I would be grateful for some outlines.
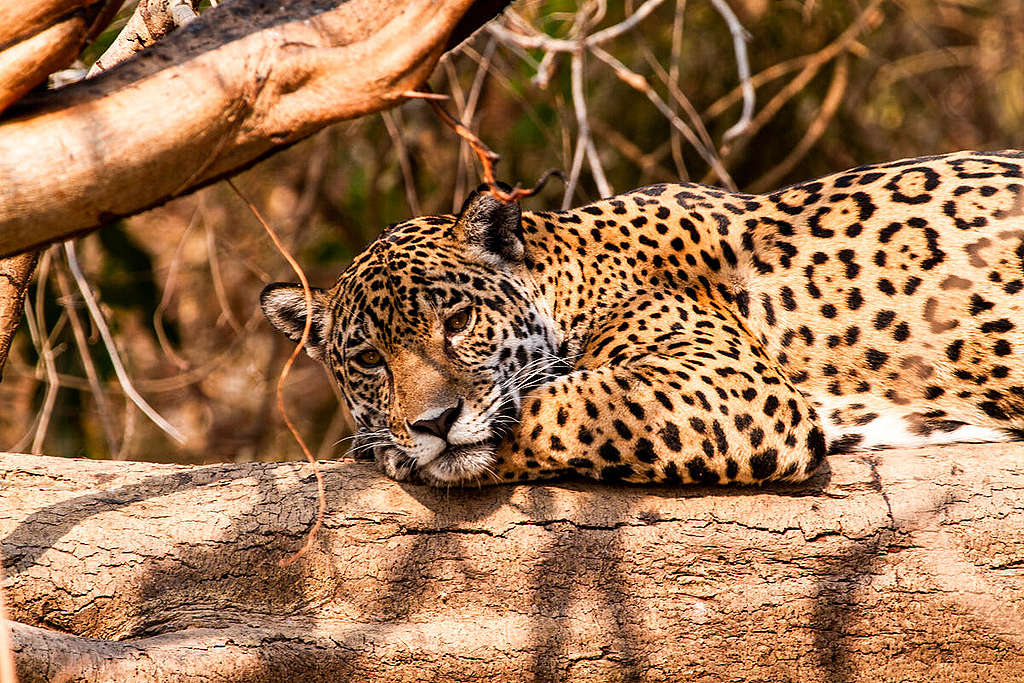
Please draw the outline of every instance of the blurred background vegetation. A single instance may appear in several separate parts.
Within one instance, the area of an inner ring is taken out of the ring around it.
[[[570,202],[575,205],[598,197],[602,181],[613,191],[680,179],[724,184],[680,129],[689,128],[723,164],[740,190],[762,191],[869,162],[964,149],[1024,148],[1024,1],[910,0],[877,3],[864,0],[726,0],[750,35],[747,45],[757,104],[749,132],[723,146],[723,134],[740,118],[737,63],[729,27],[709,0],[668,0],[631,30],[601,46],[629,72],[585,53],[581,87],[596,160],[583,166]],[[107,353],[77,298],[60,289],[59,259],[44,257],[25,309],[33,324],[22,324],[0,388],[0,448],[60,455],[189,463],[301,458],[274,405],[274,383],[291,346],[265,324],[256,299],[264,283],[295,278],[252,214],[223,183],[85,237],[79,247],[85,273],[98,293],[122,358],[136,386],[157,411],[187,436],[179,447],[126,400]],[[249,170],[237,179],[303,265],[313,285],[328,286],[358,251],[388,225],[416,213],[450,213],[479,181],[475,159],[423,101],[411,101],[383,115],[336,125]],[[485,29],[444,59],[430,80],[434,90],[452,96],[447,106],[503,157],[499,178],[528,185],[548,168],[571,170],[578,132],[569,56],[516,45]],[[303,355],[287,382],[289,411],[319,458],[341,457],[350,421],[323,371]],[[500,22],[511,31],[575,39],[619,23],[635,9],[634,3],[519,0]],[[563,189],[554,182],[525,208],[551,209],[561,207]],[[85,344],[76,342],[66,308],[73,307],[85,324]],[[87,382],[83,353],[95,366],[100,386]],[[679,126],[654,105],[644,88],[669,107]],[[102,52],[102,44],[86,55],[85,64]]]

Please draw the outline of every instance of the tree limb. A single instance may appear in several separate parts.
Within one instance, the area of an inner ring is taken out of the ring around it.
[[[828,472],[796,488],[640,488],[578,483],[441,491],[387,481],[364,464],[323,463],[329,511],[316,548],[287,570],[275,565],[300,545],[316,511],[316,486],[305,463],[261,463],[191,467],[0,455],[0,544],[21,680],[137,681],[198,678],[222,681],[319,680],[346,681],[694,680],[909,681],[1015,680],[1024,665],[1024,448],[1016,443],[833,455]]]
[[[0,112],[46,79],[49,74],[71,63],[86,45],[113,19],[124,0],[41,0],[26,2],[0,2]]]
[[[149,47],[164,37],[176,28],[180,28],[198,17],[194,10],[199,0],[142,0],[136,7],[131,17],[110,46],[93,64],[86,77],[92,77],[124,61],[143,49]]]
[[[5,259],[0,259],[0,378],[6,362],[11,343],[22,315],[25,293],[27,289],[38,258],[38,252],[35,251]]]
[[[204,12],[203,16],[127,62],[93,79],[61,89],[22,109],[0,127],[0,257],[89,231],[120,216],[133,214],[231,174],[333,122],[385,109],[403,100],[403,94],[424,82],[455,31],[468,34],[462,17],[475,6],[474,0],[412,1],[351,0],[343,2],[235,0]],[[505,3],[482,0],[487,12]]]

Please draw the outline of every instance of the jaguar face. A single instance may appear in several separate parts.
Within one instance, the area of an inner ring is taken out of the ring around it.
[[[488,476],[495,462],[497,446],[517,422],[524,394],[547,379],[558,361],[555,326],[524,262],[520,209],[477,192],[468,201],[459,217],[424,217],[396,225],[375,241],[342,275],[330,291],[314,290],[310,338],[306,351],[326,365],[340,385],[358,428],[354,448],[357,455],[372,456],[389,476],[399,479],[419,478],[430,483],[461,483]],[[271,324],[294,340],[300,339],[306,319],[304,293],[298,285],[275,283],[264,289],[260,301]]]

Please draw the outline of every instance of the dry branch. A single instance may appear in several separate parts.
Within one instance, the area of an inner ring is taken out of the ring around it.
[[[492,16],[508,0],[419,0],[412,2],[371,0],[325,3],[302,0],[268,3],[257,0],[238,0],[218,6],[129,61],[97,77],[52,93],[0,126],[0,257],[91,230],[117,217],[132,214],[230,174],[334,122],[389,108],[423,82],[444,50]]]
[[[316,546],[301,562],[282,570],[275,563],[298,547],[316,512],[316,485],[304,463],[188,467],[0,455],[0,544],[21,680],[267,680],[397,681],[646,680],[955,681],[1016,679],[1024,666],[1024,447],[1008,444],[833,456],[830,470],[800,489],[616,488],[580,483],[442,491],[391,482],[360,463],[323,463],[329,510]]]
[[[0,112],[46,79],[49,74],[71,63],[86,45],[108,24],[124,0],[43,0],[39,1],[0,3]]]
[[[67,65],[75,59],[88,40],[92,39],[110,20],[121,4],[121,0],[43,0],[36,2],[0,2],[0,112],[45,80],[50,73]],[[11,341],[20,321],[23,296],[39,254],[31,252],[0,260],[0,374],[5,365]]]
[[[199,0],[144,0],[139,3],[124,27],[110,46],[94,63],[88,73],[88,77],[92,77],[126,60],[141,50],[151,46],[177,28],[181,28],[198,17],[194,10]]]
[[[25,293],[27,289],[38,258],[38,252],[32,252],[5,259],[0,259],[0,377],[4,368],[12,340],[21,318]]]

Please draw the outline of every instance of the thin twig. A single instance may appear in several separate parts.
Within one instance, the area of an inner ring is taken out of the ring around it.
[[[551,126],[538,116],[536,108],[532,101],[526,98],[517,86],[513,85],[509,78],[499,70],[491,70],[489,76],[502,88],[504,93],[523,108],[523,113],[527,115],[536,128],[547,140],[550,144],[555,145],[559,142],[551,131]],[[482,58],[476,51],[463,48],[460,53],[465,55],[478,64],[482,64]],[[555,93],[556,102],[561,100],[560,93]],[[559,126],[559,132],[563,132]]]
[[[555,74],[559,52],[546,52],[536,68],[536,72],[531,81],[535,86],[542,90],[546,90],[550,83],[551,79]]]
[[[191,365],[173,349],[167,337],[164,322],[164,314],[176,290],[177,275],[186,238],[196,224],[200,217],[200,207],[203,201],[201,194],[188,224],[182,234],[171,260],[161,298],[153,314],[153,326],[158,343],[166,356],[181,370],[187,369]]]
[[[467,142],[476,154],[481,163],[484,182],[488,185],[490,194],[500,201],[507,203],[514,202],[533,195],[543,186],[543,182],[539,182],[534,188],[524,189],[517,185],[509,192],[503,190],[498,185],[494,175],[494,167],[500,160],[500,156],[492,150],[478,137],[471,131],[456,120],[438,101],[431,99],[428,102],[442,120]]]
[[[55,272],[61,296],[60,300],[67,314],[76,344],[79,357],[82,363],[108,445],[108,452],[113,454],[119,451],[116,427],[113,422],[111,409],[90,352],[86,333],[78,311],[76,300],[64,268],[58,263]]]
[[[726,22],[732,36],[743,99],[743,105],[740,119],[723,134],[723,141],[727,142],[744,133],[751,120],[755,104],[755,91],[750,79],[750,69],[746,46],[749,35],[729,6],[724,0],[711,0],[712,4]]]
[[[209,222],[204,221],[204,226],[208,256],[208,262],[214,287],[215,296],[221,309],[222,314],[232,329],[237,334],[242,332],[242,327],[231,310],[220,271],[220,267],[215,236]]]
[[[637,8],[635,12],[624,20],[612,26],[592,34],[587,37],[584,42],[589,46],[594,45],[599,45],[622,35],[634,28],[662,4],[664,0],[648,0],[644,4]]]
[[[750,192],[760,192],[771,190],[785,177],[819,140],[834,116],[846,91],[848,76],[848,56],[842,53],[836,61],[834,75],[819,111],[799,142],[785,158],[750,186]]]
[[[798,70],[804,67],[814,55],[804,55],[774,64],[755,74],[750,80],[752,86],[756,89],[791,72]],[[729,108],[742,99],[743,87],[741,83],[707,107],[703,113],[703,117],[714,118],[722,114]]]
[[[559,52],[572,53],[604,43],[625,33],[634,28],[664,2],[664,0],[648,0],[630,16],[617,24],[577,40],[556,39],[539,32],[529,35],[514,32],[495,22],[487,24],[488,32],[502,42],[514,44],[526,49],[540,49],[550,52]]]
[[[585,103],[581,106],[575,103],[582,98],[582,56],[579,52],[572,54],[571,63],[571,86],[577,125],[577,138],[568,180],[564,192],[561,208],[566,211],[570,206],[577,187],[585,156],[587,152],[587,143],[589,139],[589,126],[587,121]]]
[[[448,95],[440,93],[416,91],[410,90],[402,93],[402,97],[413,99],[418,99],[444,101],[451,99]]]
[[[645,153],[628,135],[624,135],[618,128],[605,122],[597,117],[591,117],[590,123],[596,135],[616,150],[621,156],[634,164],[640,171],[642,181],[658,178],[662,179],[672,177],[675,173],[661,163],[661,159],[670,152],[669,143],[663,143],[658,149]]]
[[[744,132],[743,138],[748,139],[753,136],[778,113],[781,108],[806,87],[809,82],[815,77],[822,67],[849,48],[860,33],[868,24],[880,19],[879,6],[884,0],[872,0],[852,23],[834,40],[809,58],[800,72],[789,82],[754,116]],[[718,169],[712,168],[701,181],[706,183],[712,182]],[[725,143],[720,152],[724,157],[735,151],[730,148],[730,143]]]
[[[177,391],[189,386],[201,382],[213,372],[224,367],[225,361],[236,351],[241,342],[236,342],[222,353],[189,370],[170,377],[151,379],[139,379],[134,382],[137,389],[151,393],[163,393]],[[92,391],[88,381],[82,377],[61,373],[57,373],[57,379],[61,387],[81,391]],[[250,332],[254,330],[258,322],[264,319],[261,314],[248,319],[243,328],[244,332]],[[40,366],[38,376],[43,377],[43,371]],[[244,341],[244,335],[240,335],[237,339]],[[118,387],[111,387],[111,390],[116,391]]]
[[[576,53],[572,55],[571,70],[571,88],[574,108],[576,112],[578,138],[583,142],[592,175],[601,197],[607,197],[615,194],[608,182],[596,151],[590,131],[586,101],[584,93],[584,81],[583,76],[584,62],[583,53]]]
[[[659,68],[659,75],[666,81],[673,99],[684,109],[696,128],[690,126],[650,87],[645,78],[629,69],[617,59],[598,46],[602,43],[624,34],[635,27],[661,4],[664,0],[648,0],[626,19],[613,26],[586,36],[569,39],[557,39],[538,31],[512,12],[505,16],[525,33],[515,31],[495,23],[488,25],[489,32],[505,44],[525,49],[543,49],[548,53],[565,52],[573,54],[572,66],[574,74],[580,74],[582,69],[582,54],[588,51],[611,67],[619,78],[646,96],[668,120],[673,129],[681,133],[706,161],[727,188],[735,190],[735,185],[727,171],[697,112],[679,89],[676,79]],[[585,155],[591,166],[591,171],[603,195],[612,189],[607,184],[592,140],[578,139],[572,163],[566,197],[571,197],[576,188]],[[582,87],[573,87],[573,95],[579,124]],[[677,5],[674,22],[677,26],[676,33],[681,30],[682,3]],[[686,173],[681,154],[677,152],[677,164],[684,178]],[[572,84],[578,86],[581,76],[575,75]],[[567,208],[568,202],[564,200],[562,205]],[[744,51],[742,64],[746,64]],[[745,72],[749,78],[749,65]]]
[[[696,109],[679,87],[678,83],[669,76],[648,46],[643,44],[643,56],[656,76],[665,84],[673,102],[681,108],[689,120],[692,129],[701,141],[705,153],[712,156],[717,155],[716,147],[712,138],[699,114]]]
[[[133,438],[137,422],[137,412],[132,403],[127,401],[123,412],[124,422],[122,441],[120,449],[111,458],[117,461],[123,461],[128,459]]]
[[[287,427],[299,445],[302,452],[312,467],[317,482],[318,502],[318,510],[315,523],[308,533],[305,544],[297,552],[277,563],[282,567],[288,566],[303,556],[310,550],[321,527],[326,513],[326,498],[322,475],[317,462],[286,411],[283,396],[283,387],[292,366],[308,340],[312,322],[313,301],[311,288],[304,272],[298,263],[287,250],[275,232],[263,217],[256,207],[238,188],[229,177],[227,184],[246,205],[265,229],[275,246],[297,275],[303,288],[306,315],[302,334],[298,342],[282,368],[276,387],[277,407]]]
[[[47,383],[47,388],[42,407],[40,411],[35,433],[30,450],[32,454],[42,454],[44,443],[59,390],[59,383],[56,378],[57,374],[51,342],[51,335],[47,334],[45,323],[45,308],[41,299],[41,293],[46,291],[48,276],[52,258],[51,250],[47,249],[40,259],[37,271],[37,304],[34,311],[29,313],[28,318],[35,317],[37,333],[41,343],[40,351],[46,373]]]
[[[686,0],[677,0],[673,19],[672,38],[668,76],[669,83],[675,84],[679,83],[683,30]],[[680,133],[673,125],[670,129],[670,146],[672,157],[680,180],[689,180],[689,174],[683,157]]]
[[[468,176],[468,167],[472,164],[470,150],[466,148],[464,141],[460,141],[456,156],[455,178],[453,183],[451,201],[452,213],[457,212],[466,194],[465,186]],[[451,59],[446,59],[439,66],[444,70],[449,90],[451,94],[450,99],[455,112],[455,116],[464,126],[469,127],[469,123],[464,120],[464,115],[466,100],[457,72]]]
[[[32,344],[37,353],[37,361],[32,373],[32,377],[38,384],[42,373],[42,365],[41,342],[39,332],[36,326],[35,318],[26,302],[24,317]],[[30,444],[40,417],[40,412],[36,411],[28,428],[22,436],[9,450],[18,453],[23,452]],[[34,395],[35,386],[32,391]]]
[[[136,390],[121,360],[108,326],[89,284],[79,266],[74,241],[64,242],[64,249],[67,262],[77,286],[83,297],[92,318],[99,332],[118,379],[125,394],[152,422],[174,440],[182,445],[186,442],[183,434],[166,420],[154,409],[146,401]]]
[[[322,197],[322,193],[328,162],[335,147],[333,141],[333,129],[324,129],[319,135],[321,144],[315,144],[309,156],[302,182],[302,190],[295,204],[290,216],[290,237],[293,243],[298,239],[304,229],[308,229],[311,223],[311,217],[320,204],[318,200]]]
[[[403,179],[405,193],[411,214],[417,216],[422,213],[408,151],[401,129],[396,121],[392,111],[386,110],[380,113],[385,127],[395,147]]]
[[[935,70],[957,67],[965,67],[981,59],[984,48],[975,44],[965,46],[944,46],[940,48],[910,55],[882,64],[873,78],[872,89],[878,92],[883,92],[900,80],[911,78]]]
[[[620,79],[635,89],[645,94],[666,119],[683,134],[691,145],[697,150],[728,189],[735,190],[736,186],[721,160],[712,150],[707,149],[692,129],[676,115],[663,99],[650,87],[645,78],[629,69],[616,58],[598,47],[594,47],[590,50],[597,58],[609,65]]]
[[[483,87],[490,72],[490,64],[497,46],[497,40],[492,38],[488,42],[480,58],[477,62],[477,70],[461,113],[460,120],[462,124],[468,127],[473,125]],[[466,149],[460,144],[460,170],[464,170],[466,166],[462,162],[461,150]],[[461,203],[463,193],[459,192],[455,199]]]

